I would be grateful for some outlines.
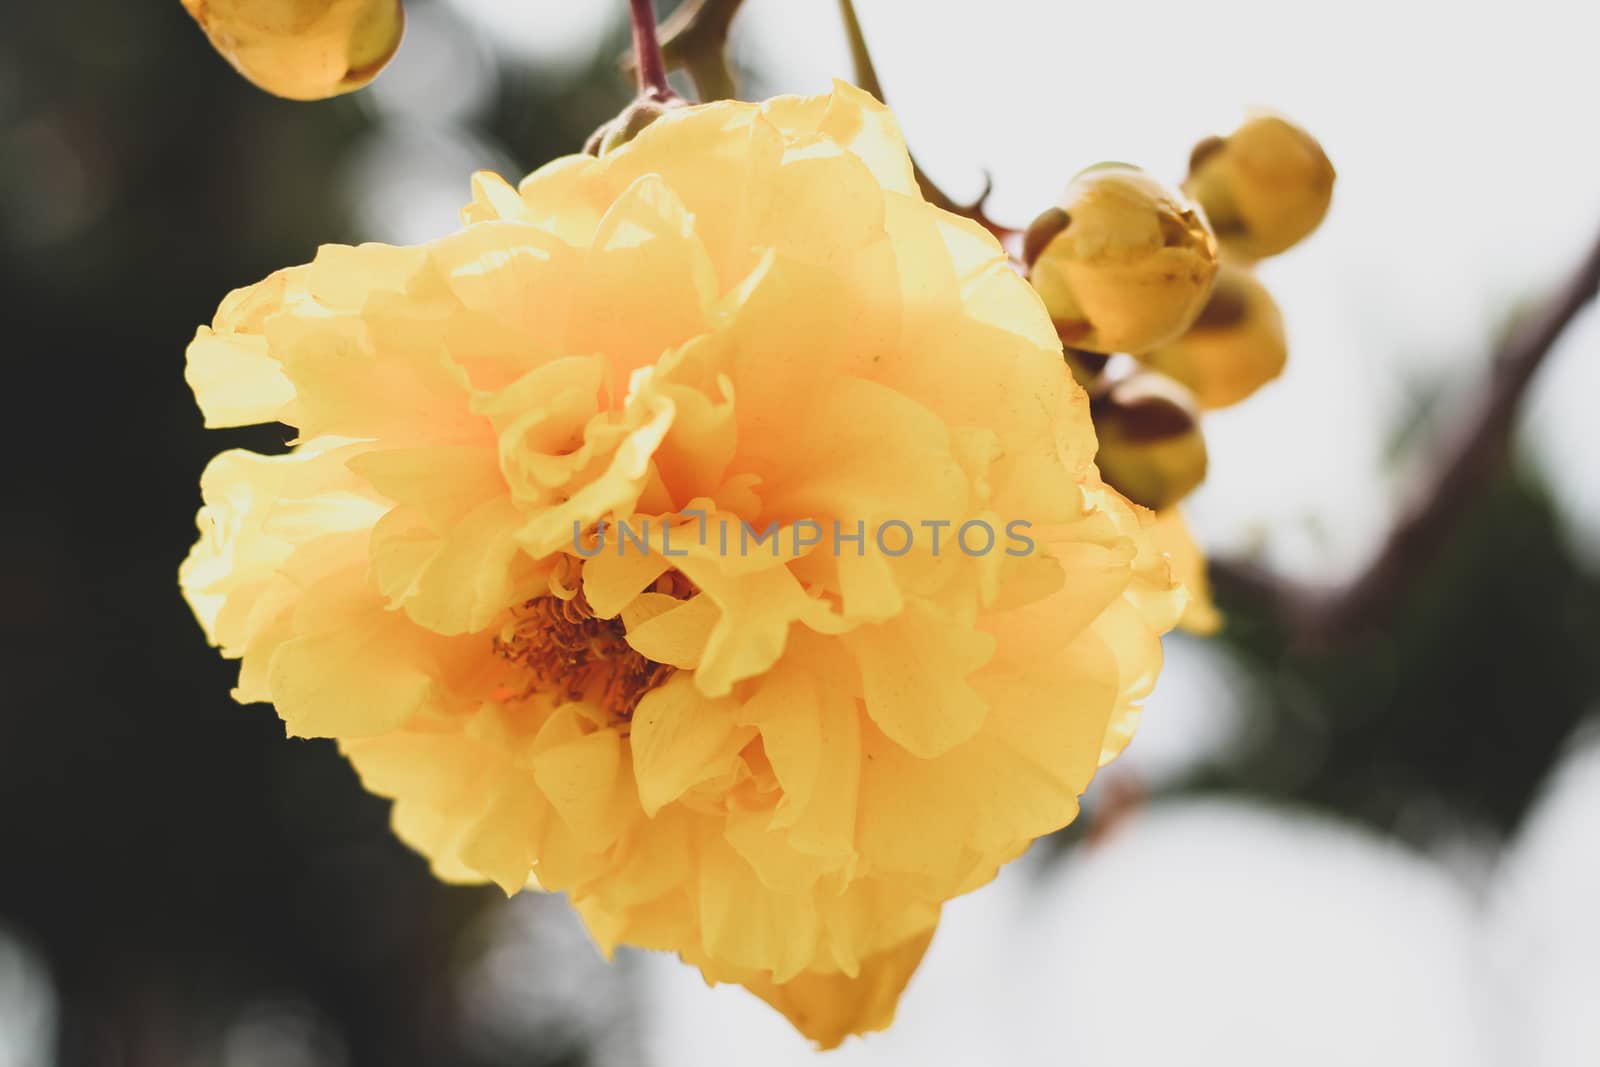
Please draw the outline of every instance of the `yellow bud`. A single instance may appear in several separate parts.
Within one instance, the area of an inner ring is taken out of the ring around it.
[[[1282,318],[1273,298],[1249,270],[1224,260],[1211,298],[1188,332],[1176,341],[1141,356],[1142,362],[1184,384],[1192,391],[1202,409],[1218,409],[1238,402],[1280,374],[1288,356]]]
[[[1216,271],[1217,245],[1203,218],[1187,201],[1135,167],[1106,163],[1084,171],[1069,186],[1060,205],[1045,212],[1029,227],[1024,240],[1024,261],[1065,345],[1099,353],[1143,352],[1179,336],[1199,313],[1210,291]]]
[[[1318,142],[1301,128],[1275,116],[1258,116],[1247,121],[1226,138],[1211,137],[1199,143],[1193,151],[1184,190],[1201,204],[1224,249],[1252,260],[1276,254],[1294,246],[1317,228],[1329,208],[1336,172]]]
[[[1134,502],[1157,511],[1177,503],[1203,480],[1207,467],[1207,452],[1192,398],[1182,385],[1154,371],[1140,370],[1116,383],[1092,403],[1091,410],[1099,443],[1096,462],[1105,481]]]
[[[203,28],[218,51],[251,82],[277,96],[303,100],[322,99],[359,89],[370,82],[397,51],[405,24],[401,0],[181,0],[185,8]]]

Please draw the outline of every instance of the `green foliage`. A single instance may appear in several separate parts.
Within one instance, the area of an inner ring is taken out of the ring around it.
[[[1575,725],[1600,704],[1600,578],[1585,571],[1566,539],[1548,496],[1529,471],[1507,471],[1477,502],[1386,623],[1336,653],[1290,648],[1283,631],[1242,604],[1222,604],[1232,621],[1221,640],[1258,681],[1259,702],[1250,709],[1249,743],[1200,776],[1195,786],[1244,791],[1324,806],[1385,828],[1423,837],[1452,823],[1507,833],[1515,827]]]

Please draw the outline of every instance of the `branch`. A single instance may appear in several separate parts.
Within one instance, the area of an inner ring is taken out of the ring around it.
[[[703,102],[735,98],[737,94],[735,80],[727,59],[727,44],[733,20],[743,0],[685,0],[660,27],[661,45],[667,67],[672,70],[685,70],[693,81],[698,99]],[[624,71],[632,72],[636,65],[633,53],[628,53],[621,58]]]
[[[977,200],[969,204],[961,204],[942,191],[927,175],[913,157],[912,162],[914,177],[925,199],[936,207],[976,221],[1003,241],[1018,231],[999,225],[988,218],[984,209],[992,190],[992,177],[985,171],[985,185]],[[881,103],[888,104],[852,0],[837,0],[851,53],[855,85],[871,94]]]
[[[640,99],[668,100],[674,95],[668,84],[666,68],[658,35],[654,0],[630,0],[630,12],[632,28],[633,50],[638,77],[638,94]]]
[[[1496,353],[1477,409],[1439,454],[1430,476],[1402,511],[1380,551],[1365,570],[1344,588],[1317,591],[1283,580],[1251,564],[1216,560],[1211,575],[1220,594],[1259,606],[1282,623],[1303,643],[1328,646],[1356,637],[1388,617],[1401,595],[1440,547],[1465,511],[1503,465],[1517,410],[1535,374],[1571,322],[1600,293],[1600,242],[1599,238],[1575,271],[1537,312],[1518,323]]]

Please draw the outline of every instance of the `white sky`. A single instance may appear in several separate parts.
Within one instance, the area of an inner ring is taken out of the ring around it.
[[[644,967],[649,1067],[752,1063],[768,1067],[1101,1067],[1349,1067],[1352,1063],[1420,1067],[1590,1067],[1600,1061],[1600,926],[1593,902],[1600,897],[1600,857],[1594,846],[1593,816],[1600,807],[1600,746],[1589,745],[1570,758],[1485,894],[1474,891],[1442,865],[1336,820],[1224,800],[1163,805],[1134,816],[1104,843],[1045,868],[1029,856],[988,888],[953,903],[892,1029],[819,1056],[774,1012],[736,987],[705,988],[696,973],[667,956],[649,956]]]

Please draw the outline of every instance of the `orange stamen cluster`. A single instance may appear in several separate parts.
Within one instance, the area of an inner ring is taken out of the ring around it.
[[[511,622],[493,642],[494,654],[528,670],[528,680],[520,695],[525,699],[538,694],[556,694],[568,701],[588,700],[603,709],[612,722],[627,722],[646,693],[664,683],[677,668],[650,660],[627,644],[625,626],[620,618],[597,619],[578,582],[571,589],[553,579],[551,592],[534,598],[513,609]],[[686,582],[672,574],[659,580],[656,590],[685,600],[689,594]]]

